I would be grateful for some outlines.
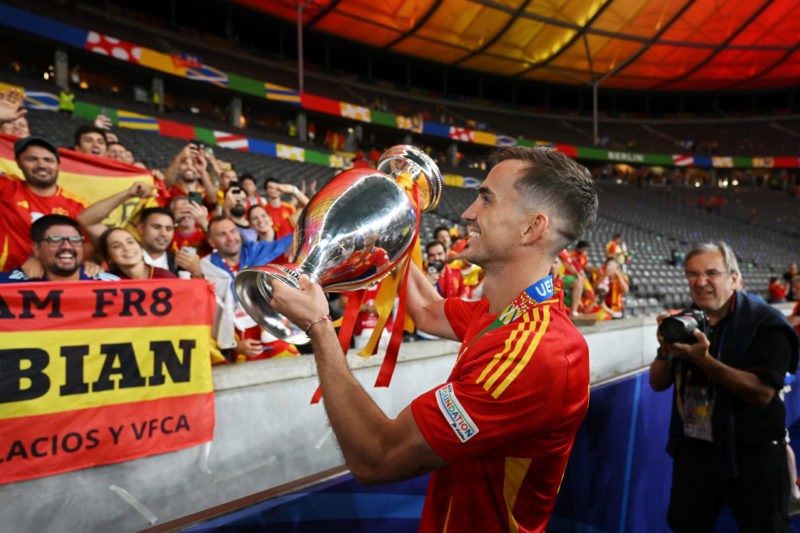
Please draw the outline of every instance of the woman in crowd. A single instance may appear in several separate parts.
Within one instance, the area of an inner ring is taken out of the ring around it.
[[[99,240],[99,251],[109,267],[109,271],[123,279],[152,279],[175,278],[177,276],[168,270],[146,264],[143,259],[143,250],[140,244],[130,232],[122,228],[110,228],[103,233]]]
[[[273,241],[275,238],[275,232],[272,219],[262,205],[252,205],[247,212],[247,218],[250,224],[250,226],[258,232],[258,241]]]

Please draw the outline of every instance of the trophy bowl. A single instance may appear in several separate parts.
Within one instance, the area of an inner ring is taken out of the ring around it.
[[[328,292],[341,292],[364,288],[384,278],[410,251],[417,234],[418,212],[432,209],[438,204],[444,180],[436,164],[423,151],[411,146],[401,145],[392,147],[383,154],[376,169],[360,168],[347,170],[337,175],[317,192],[302,213],[295,230],[290,263],[264,265],[243,270],[235,278],[234,285],[239,301],[250,316],[263,328],[279,339],[296,344],[308,342],[307,336],[271,307],[272,285],[276,280],[299,289],[299,277],[304,274]],[[414,197],[419,199],[419,205],[415,205]]]

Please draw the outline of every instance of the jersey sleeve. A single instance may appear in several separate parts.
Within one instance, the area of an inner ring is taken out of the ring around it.
[[[481,303],[478,301],[466,301],[459,298],[449,298],[445,300],[444,310],[447,319],[457,338],[461,340],[464,338],[466,330],[475,315],[476,306]]]

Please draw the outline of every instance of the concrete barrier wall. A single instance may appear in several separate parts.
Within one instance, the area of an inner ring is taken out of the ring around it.
[[[343,463],[321,404],[308,404],[317,385],[313,357],[303,356],[297,358],[260,361],[214,369],[216,408],[216,428],[213,442],[181,451],[2,486],[0,490],[0,523],[10,531],[62,532],[67,531],[134,531],[282,484]],[[457,353],[458,343],[435,340],[403,344],[391,387],[383,389],[372,388],[381,360],[380,355],[370,359],[348,356],[355,375],[387,414],[394,417],[412,398],[446,380]],[[640,369],[651,361],[656,349],[654,318],[637,318],[581,327],[590,347],[592,383],[598,384]]]

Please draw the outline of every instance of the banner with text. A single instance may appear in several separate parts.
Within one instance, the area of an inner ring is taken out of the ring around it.
[[[215,297],[205,281],[126,280],[117,282],[20,283],[0,285],[0,484],[45,476],[88,467],[119,462],[197,445],[213,439],[214,402],[209,350],[210,331]]]

